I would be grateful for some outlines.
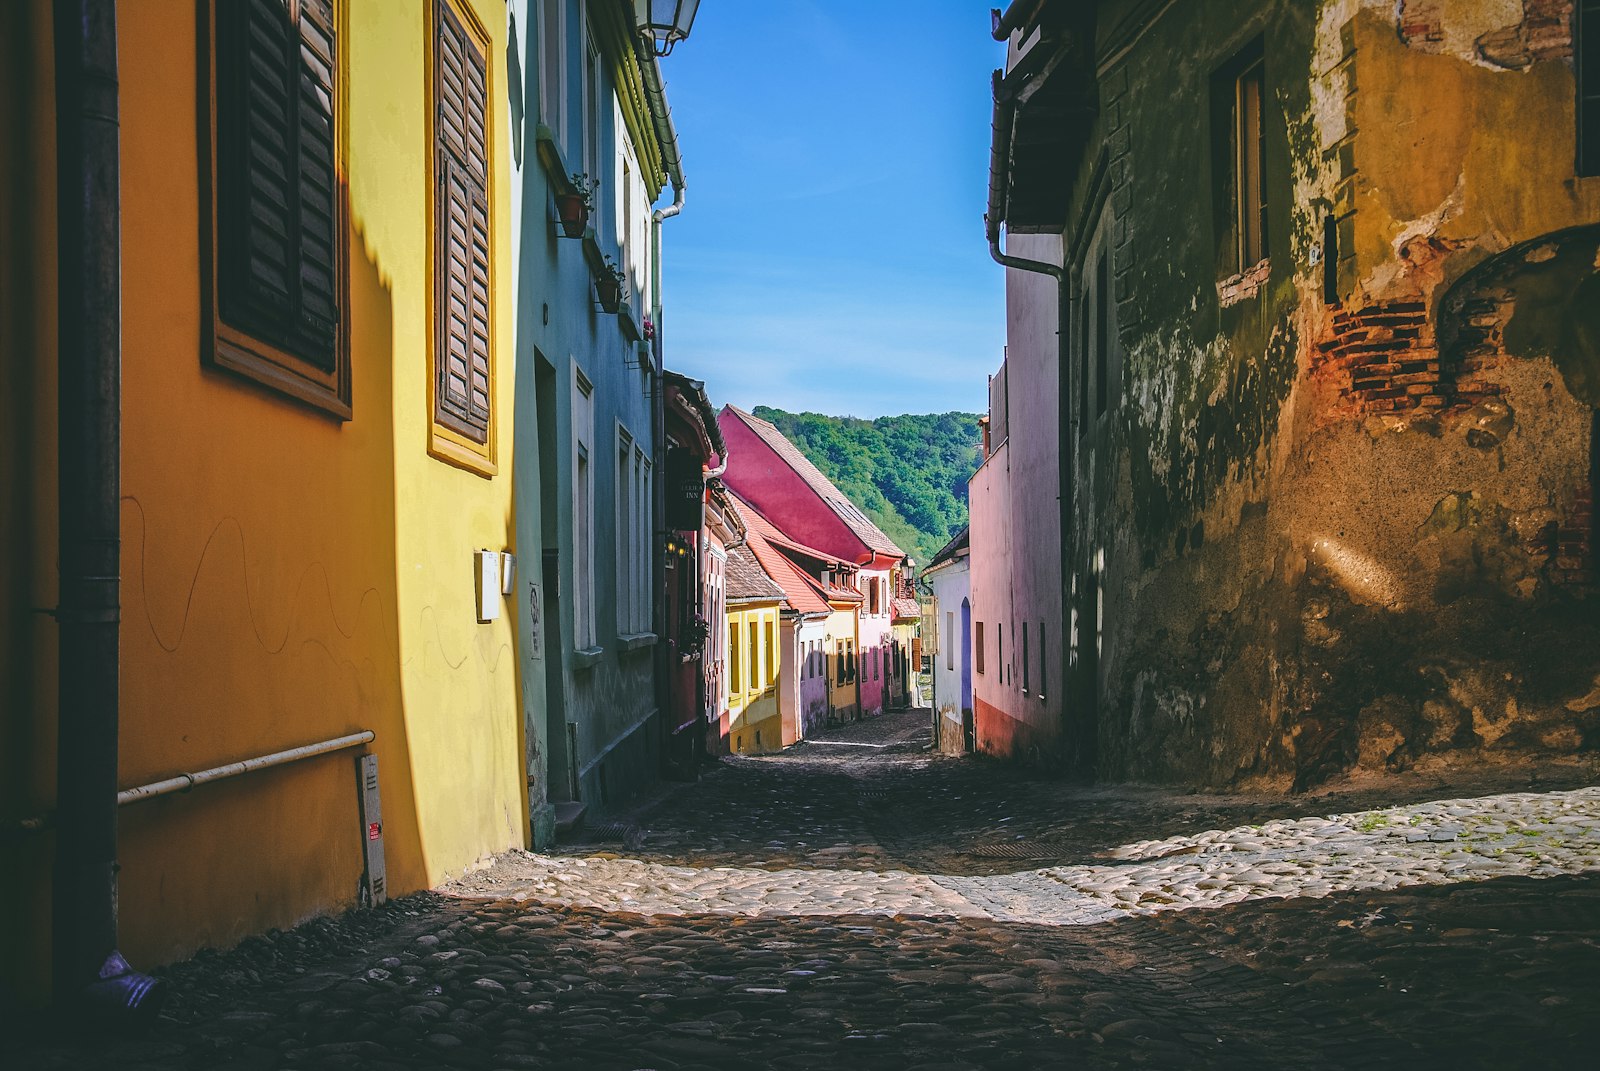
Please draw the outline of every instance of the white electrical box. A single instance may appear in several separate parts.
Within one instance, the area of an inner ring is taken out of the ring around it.
[[[500,556],[501,564],[501,593],[507,596],[515,593],[515,580],[516,556],[510,552],[501,552]]]
[[[501,592],[501,570],[500,553],[489,550],[475,551],[475,570],[477,615],[479,623],[487,623],[497,620],[500,614]]]

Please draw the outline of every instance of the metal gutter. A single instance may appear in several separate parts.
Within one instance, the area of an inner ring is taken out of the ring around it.
[[[657,223],[680,213],[683,207],[685,194],[685,183],[675,127],[666,97],[658,59],[644,34],[635,34],[633,41],[647,102],[661,150],[662,163],[674,191],[674,200],[670,206],[652,212],[653,221]]]
[[[54,21],[57,163],[57,222],[59,594],[55,616],[59,626],[57,804],[52,923],[53,987],[57,1009],[69,1016],[89,1015],[119,1027],[139,1026],[154,1018],[167,993],[164,983],[133,970],[118,950],[117,774],[119,757],[121,352],[120,135],[116,0],[55,0]]]
[[[1041,0],[1014,0],[1003,13],[998,9],[991,9],[992,36],[995,41],[1005,41],[1029,17],[1036,14],[1042,6]]]
[[[990,169],[987,210],[985,216],[986,232],[991,258],[1004,267],[1048,275],[1059,281],[1064,278],[1065,268],[1061,265],[1009,255],[1001,249],[1001,225],[1005,216],[1009,184],[1010,146],[1014,130],[1016,104],[1020,95],[1012,96],[1003,91],[1004,73],[997,69],[992,75],[993,110]]]
[[[728,466],[728,449],[721,433],[715,412],[705,392],[705,382],[691,379],[681,374],[667,370],[664,375],[667,385],[676,386],[683,395],[687,396],[700,416],[709,440],[721,463],[716,469],[707,471],[706,478],[710,480],[722,477]]]

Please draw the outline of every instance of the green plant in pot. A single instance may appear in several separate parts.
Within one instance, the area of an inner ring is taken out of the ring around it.
[[[564,235],[571,238],[581,238],[586,231],[593,206],[594,193],[598,188],[598,180],[592,181],[584,173],[574,173],[569,177],[570,189],[556,195],[558,213]]]
[[[626,292],[626,271],[607,255],[595,283],[597,298],[603,310],[609,313],[615,313],[619,311]]]

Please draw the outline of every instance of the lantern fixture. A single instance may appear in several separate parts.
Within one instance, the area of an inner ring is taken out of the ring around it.
[[[701,0],[633,0],[638,32],[650,39],[654,52],[658,56],[667,56],[677,42],[688,37]]]

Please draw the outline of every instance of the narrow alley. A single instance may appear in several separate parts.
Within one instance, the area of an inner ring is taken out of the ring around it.
[[[1475,774],[1451,786],[1416,774],[1339,793],[1290,797],[1202,796],[1153,789],[1076,787],[977,757],[941,757],[928,748],[929,712],[918,709],[855,723],[773,757],[728,757],[696,784],[675,786],[544,856],[517,851],[443,889],[258,938],[166,968],[173,1000],[149,1037],[121,1042],[25,1042],[8,1066],[163,1068],[370,1067],[1184,1067],[1572,1067],[1600,1040],[1600,875],[1579,872],[1600,865],[1600,795],[1576,769]]]

